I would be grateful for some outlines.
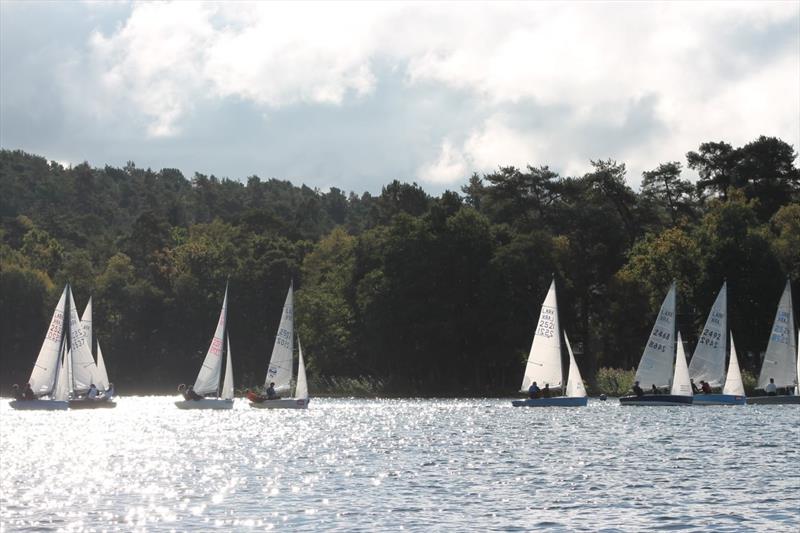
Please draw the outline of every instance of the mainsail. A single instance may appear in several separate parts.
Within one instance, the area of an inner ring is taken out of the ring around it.
[[[690,376],[695,382],[706,381],[713,387],[719,387],[723,385],[725,376],[725,362],[727,331],[726,300],[726,283],[723,284],[711,309],[689,365]]]
[[[62,351],[62,347],[64,335],[64,319],[68,285],[64,289],[52,316],[50,324],[29,380],[32,390],[38,395],[51,394],[55,385],[57,369]]]
[[[551,389],[561,388],[563,377],[561,358],[560,331],[559,326],[555,283],[553,279],[541,308],[540,314],[528,359],[524,376],[521,387],[521,391],[526,391],[535,380],[540,387],[549,384]]]
[[[730,338],[730,359],[726,378],[723,390],[723,394],[744,396],[745,392],[739,365],[733,337],[731,331]]]
[[[90,297],[80,320],[86,341],[91,352],[93,336],[93,314],[92,297]],[[94,383],[98,389],[105,390],[109,387],[109,382],[100,346],[98,340],[97,345],[97,352],[96,369],[94,373]]]
[[[565,330],[564,335],[565,342],[569,353],[570,363],[566,388],[566,396],[571,397],[586,397],[587,395],[578,366],[577,366],[571,346]]]
[[[60,351],[57,363],[56,380],[53,392],[51,396],[52,399],[58,401],[64,401],[68,400],[70,392],[70,378],[69,369],[71,365],[69,350],[66,349],[66,343],[64,343],[64,348]]]
[[[293,344],[294,333],[293,318],[293,286],[290,285],[282,311],[282,315],[270,360],[265,381],[265,388],[269,387],[270,383],[275,383],[275,391],[288,391],[292,380]]]
[[[757,387],[763,389],[773,379],[777,387],[789,387],[794,386],[798,375],[796,353],[793,312],[790,283],[788,279],[779,303],[761,370]]]
[[[687,366],[685,353],[679,331],[677,337],[677,349],[672,387],[671,388],[671,394],[679,396],[693,396],[693,392],[691,386],[688,367]]]
[[[227,302],[228,290],[226,286],[222,307],[220,313],[216,330],[194,385],[194,390],[197,394],[202,395],[213,393],[218,393],[222,363],[223,346],[226,323],[227,311]]]
[[[653,385],[657,387],[666,387],[670,385],[673,374],[673,355],[675,351],[675,339],[676,289],[674,281],[663,302],[637,369],[635,380],[639,382],[641,387],[648,388]]]
[[[72,372],[72,385],[74,392],[79,393],[87,391],[93,383],[96,385],[97,369],[94,359],[91,353],[90,345],[85,336],[83,328],[79,319],[71,289],[69,289],[69,341],[72,360],[71,362]]]

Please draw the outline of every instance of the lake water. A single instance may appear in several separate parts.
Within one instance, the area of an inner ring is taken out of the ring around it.
[[[309,411],[255,411],[238,399],[234,411],[179,411],[168,397],[121,397],[116,410],[53,412],[17,412],[0,401],[0,531],[55,529],[132,531],[208,530],[375,531],[386,530],[517,531],[540,530],[589,531],[679,530],[684,531],[798,531],[800,511],[800,406],[684,407],[620,407],[616,400],[590,402],[587,408],[513,409],[507,399],[413,400],[312,399]]]

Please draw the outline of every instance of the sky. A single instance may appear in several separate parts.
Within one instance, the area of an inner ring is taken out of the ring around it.
[[[563,175],[578,176],[590,170],[590,160],[611,159],[627,164],[629,184],[638,188],[642,173],[668,161],[682,161],[703,142],[724,140],[738,147],[766,134],[800,147],[800,1],[748,2],[379,3],[165,2],[4,2],[0,2],[0,147],[23,150],[63,163],[122,166],[131,161],[141,168],[178,168],[189,178],[197,172],[240,180],[253,176],[283,179],[317,188],[376,193],[393,179],[418,183],[431,194],[460,189],[473,173],[489,173],[501,166],[547,165]]]

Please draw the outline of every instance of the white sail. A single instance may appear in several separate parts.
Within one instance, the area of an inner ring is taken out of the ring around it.
[[[797,345],[797,353],[796,360],[797,370],[796,377],[795,395],[800,395],[800,330],[798,330]]]
[[[52,394],[51,399],[59,401],[64,401],[68,400],[70,391],[70,382],[71,382],[69,370],[71,363],[69,350],[66,350],[66,342],[63,349],[59,355],[64,357],[58,357],[57,364],[57,377],[55,386]]]
[[[69,338],[70,342],[69,347],[71,353],[72,385],[74,392],[79,393],[87,391],[93,383],[96,385],[97,369],[91,350],[89,343],[85,337],[84,330],[79,319],[73,296],[71,289],[69,289]]]
[[[672,387],[671,388],[671,394],[681,396],[693,396],[685,353],[679,331],[677,337],[677,349]]]
[[[66,285],[52,316],[50,324],[33,369],[29,381],[32,389],[36,395],[50,394],[54,389],[59,358],[62,353],[62,344],[65,323],[64,318],[67,294]]]
[[[758,383],[758,388],[762,389],[773,379],[777,387],[794,386],[797,376],[795,336],[790,282],[788,279],[785,288],[779,303],[761,370]]]
[[[690,376],[695,382],[706,381],[713,387],[720,387],[724,384],[727,330],[726,299],[726,283],[723,284],[711,309],[689,365]]]
[[[276,392],[289,391],[293,373],[292,365],[293,359],[293,339],[294,335],[293,318],[293,287],[290,285],[283,308],[282,315],[271,356],[265,381],[265,388],[269,387],[270,383],[274,383]]]
[[[676,291],[675,283],[673,283],[664,300],[637,369],[635,380],[639,382],[641,387],[646,389],[654,385],[658,387],[665,387],[670,385],[673,374],[673,355],[675,351],[675,342],[674,333],[675,329]]]
[[[524,376],[521,387],[521,391],[526,391],[535,380],[538,386],[542,388],[549,384],[551,389],[561,388],[563,377],[561,358],[560,333],[558,318],[555,283],[553,279],[541,308],[540,314],[529,355]]]
[[[226,338],[227,348],[227,352],[225,374],[223,382],[222,393],[221,395],[223,399],[232,400],[234,396],[234,388],[232,364],[232,358],[230,346],[230,334],[228,334]]]
[[[566,396],[571,397],[586,397],[587,395],[578,366],[577,364],[569,341],[565,330],[564,335],[565,342],[569,353],[570,363],[566,388]]]
[[[301,344],[298,336],[298,351],[299,355],[298,374],[294,397],[298,399],[308,399],[308,387]]]
[[[89,345],[91,351],[93,337],[92,310],[92,297],[90,297],[83,313],[80,319],[81,326],[84,332],[84,336],[86,340]]]
[[[200,395],[219,392],[220,377],[222,366],[223,341],[226,324],[227,310],[227,285],[220,313],[216,330],[194,385],[194,391]]]
[[[723,390],[723,394],[744,396],[745,392],[739,365],[733,337],[731,331],[730,338],[730,357],[727,374]]]
[[[95,384],[99,390],[107,390],[109,386],[109,382],[103,356],[100,345],[99,340],[97,342],[97,374]]]

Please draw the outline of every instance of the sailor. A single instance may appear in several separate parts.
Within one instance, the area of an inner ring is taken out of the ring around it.
[[[13,384],[12,388],[13,394],[14,399],[18,401],[23,400],[24,398],[23,394],[20,390],[18,384]]]
[[[543,390],[542,391],[542,397],[545,398],[549,398],[550,394],[549,382],[548,384],[547,382]]]
[[[774,378],[770,378],[770,382],[766,385],[764,389],[768,396],[775,396],[777,393],[777,387],[774,382]]]
[[[98,394],[98,390],[95,384],[91,383],[89,389],[87,393],[87,398],[92,400],[96,399]]]
[[[186,401],[190,400],[190,395],[189,397],[188,391],[185,384],[180,384],[178,387],[178,392],[183,396]]]
[[[701,391],[696,385],[693,380],[694,379],[690,379],[690,384],[694,395],[695,394],[699,394]]]
[[[274,386],[275,386],[274,382],[270,382],[270,384],[266,391],[267,397],[268,400],[272,400],[277,399],[279,398],[275,390]]]
[[[653,395],[658,395],[659,393],[659,391],[655,384],[652,384],[651,391]]]
[[[37,397],[31,387],[31,383],[27,383],[26,388],[23,394],[23,399],[26,400],[33,400],[37,399]]]
[[[635,381],[634,385],[633,385],[632,389],[634,393],[637,397],[640,397],[644,395],[644,393],[642,389],[639,385],[639,381]]]
[[[115,393],[114,383],[109,383],[109,385],[107,389],[103,392],[104,397],[109,398],[113,397]]]
[[[701,381],[701,389],[704,395],[705,394],[710,394],[712,391],[710,384],[706,381]]]
[[[538,398],[540,393],[540,389],[535,381],[534,381],[530,386],[528,390],[529,394],[529,397],[532,399]]]
[[[186,391],[186,396],[191,400],[197,401],[202,399],[202,396],[195,392],[193,388],[193,386],[189,386],[187,392]]]

